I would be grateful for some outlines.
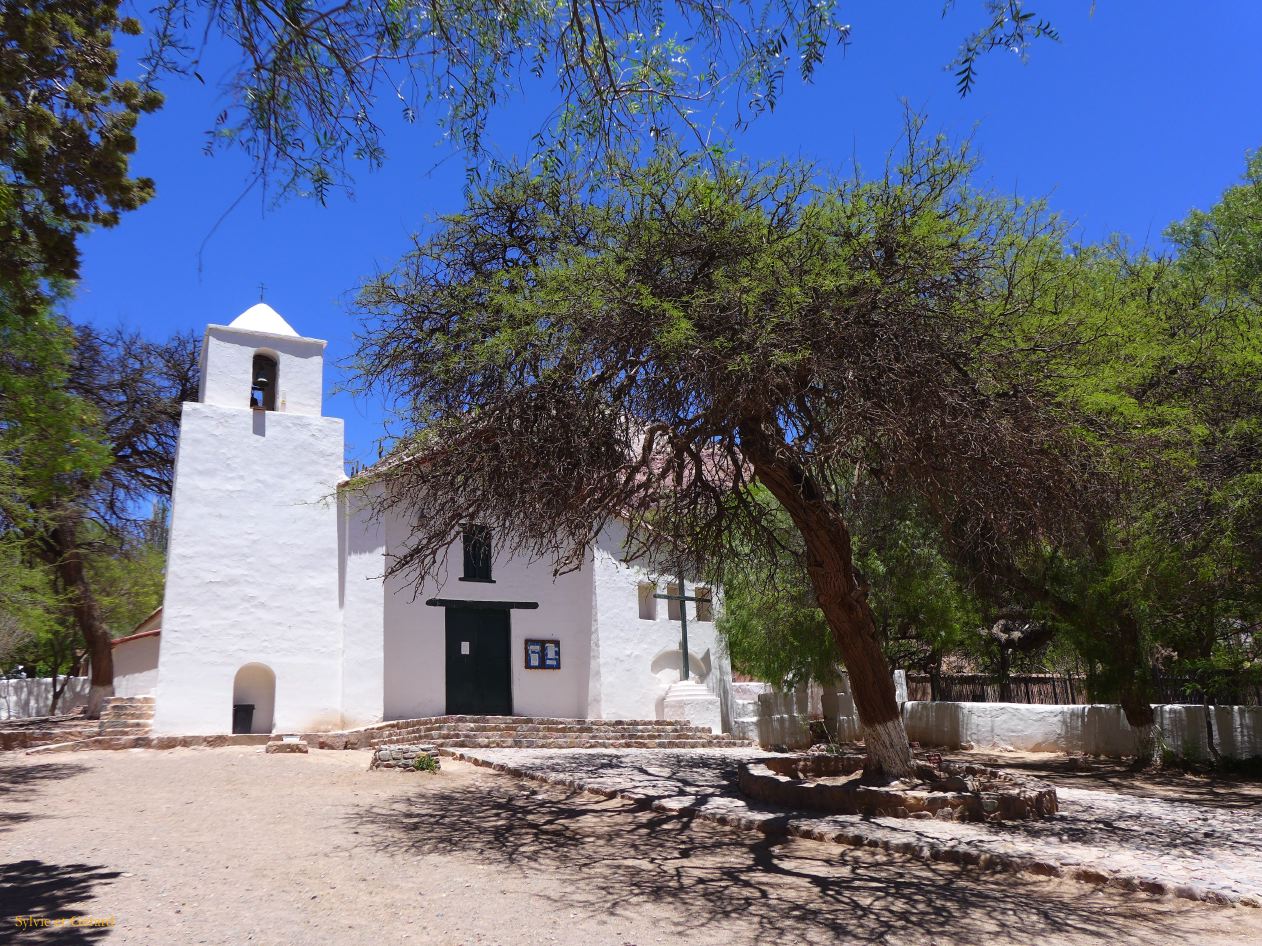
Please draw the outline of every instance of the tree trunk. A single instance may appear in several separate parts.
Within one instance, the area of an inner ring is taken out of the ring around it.
[[[1161,764],[1161,736],[1152,706],[1146,663],[1143,657],[1139,623],[1127,608],[1117,618],[1118,642],[1118,655],[1124,674],[1120,687],[1120,701],[1125,717],[1135,734],[1137,749],[1135,765],[1141,768]]]
[[[853,566],[851,537],[839,509],[799,465],[776,454],[761,430],[741,428],[742,448],[757,477],[786,510],[805,542],[808,572],[817,601],[830,628],[850,678],[851,687],[867,752],[869,774],[882,773],[891,779],[911,775],[914,763],[896,697],[891,671],[879,644],[873,616]]]
[[[111,637],[101,618],[101,614],[90,584],[77,538],[79,520],[75,514],[67,514],[60,519],[51,534],[53,556],[52,562],[58,576],[69,595],[73,617],[83,636],[91,672],[87,711],[88,718],[99,718],[105,699],[114,694],[113,680],[114,674]]]

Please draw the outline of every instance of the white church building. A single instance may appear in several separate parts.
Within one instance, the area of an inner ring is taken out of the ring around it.
[[[548,562],[528,563],[496,551],[496,538],[472,522],[440,575],[417,586],[385,573],[410,532],[398,518],[371,516],[360,490],[347,487],[342,420],[322,414],[324,341],[300,336],[279,314],[260,302],[227,325],[208,325],[202,348],[199,398],[183,406],[174,484],[165,591],[159,632],[147,631],[116,649],[116,693],[155,696],[155,734],[277,733],[346,730],[390,720],[462,714],[604,719],[686,719],[717,731],[730,730],[730,666],[715,634],[711,601],[686,602],[689,681],[682,681],[680,602],[653,596],[679,593],[674,583],[622,562],[616,529],[602,535],[579,570],[554,578]],[[689,583],[686,594],[705,599],[708,591]]]

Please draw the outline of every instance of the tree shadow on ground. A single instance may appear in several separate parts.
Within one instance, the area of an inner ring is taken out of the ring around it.
[[[596,916],[619,916],[650,902],[673,911],[680,932],[718,925],[749,931],[742,938],[880,943],[892,938],[927,943],[938,939],[981,942],[1032,941],[1041,931],[1056,932],[1060,939],[1098,939],[1119,943],[1161,941],[1171,930],[1149,898],[1125,899],[1090,888],[1012,875],[983,875],[957,866],[925,863],[882,853],[760,835],[651,811],[648,801],[638,805],[505,778],[454,788],[435,781],[416,792],[348,815],[366,844],[396,855],[468,856],[494,867],[546,874],[553,882],[557,909],[586,910]]]
[[[93,899],[97,887],[118,877],[120,872],[85,864],[50,864],[34,859],[0,865],[0,919],[5,929],[17,933],[8,941],[26,944],[56,943],[60,946],[101,942],[111,932],[108,927],[75,926],[73,921],[109,915],[71,907]],[[46,920],[57,925],[44,926],[34,925],[28,920],[24,928],[18,926],[18,918],[31,918],[36,922]]]
[[[1124,760],[1053,756],[1047,759],[1022,757],[1010,758],[1000,753],[970,753],[960,759],[1023,772],[1056,785],[1090,790],[1107,791],[1141,797],[1203,805],[1216,808],[1251,810],[1262,809],[1262,779],[1218,774],[1204,775],[1166,768],[1136,771]]]
[[[33,801],[40,785],[45,782],[66,779],[87,771],[87,767],[77,763],[45,763],[33,765],[23,765],[0,761],[0,804],[7,809],[0,813],[0,831],[8,830],[12,826],[44,816],[34,812],[12,810],[9,806],[29,803]]]

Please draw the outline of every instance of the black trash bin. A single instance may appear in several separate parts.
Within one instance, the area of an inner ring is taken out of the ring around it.
[[[232,733],[237,734],[247,734],[252,732],[252,722],[255,704],[233,704],[233,712]]]

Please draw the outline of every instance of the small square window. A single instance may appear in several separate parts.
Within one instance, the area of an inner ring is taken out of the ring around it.
[[[712,593],[710,588],[701,586],[697,586],[695,590],[696,604],[696,620],[700,622],[713,622],[713,612]]]
[[[463,579],[474,581],[492,581],[491,567],[492,559],[491,533],[489,527],[474,524],[465,527],[462,534],[463,552]]]
[[[676,598],[680,593],[678,584],[667,583],[667,594],[674,597],[667,599],[668,620],[675,621],[680,621],[680,601]]]
[[[638,587],[639,615],[640,619],[654,621],[657,617],[656,583],[641,582]]]

